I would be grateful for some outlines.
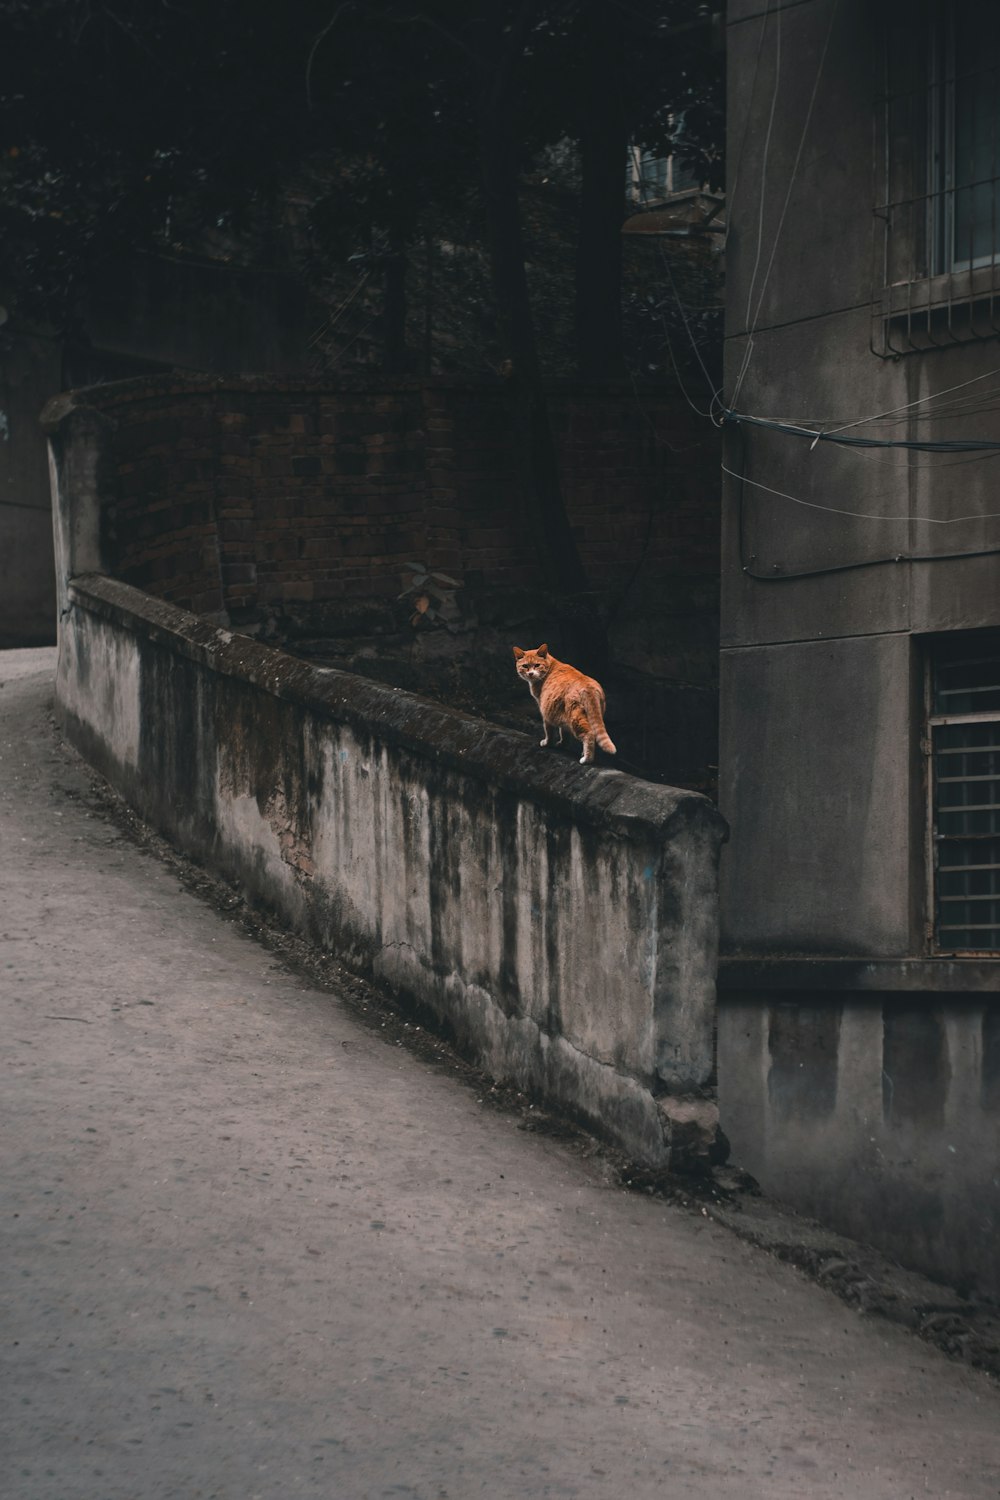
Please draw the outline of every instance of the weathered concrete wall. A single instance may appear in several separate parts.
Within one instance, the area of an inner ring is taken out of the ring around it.
[[[686,1111],[660,1095],[696,1095],[712,1074],[717,857],[724,826],[706,799],[542,755],[529,740],[372,683],[303,664],[99,575],[83,575],[68,584],[69,614],[61,632],[57,701],[68,736],[142,814],[194,855],[239,881],[251,896],[316,942],[430,1008],[494,1077],[509,1079],[572,1112],[642,1161],[665,1166]]]
[[[941,989],[942,976],[935,976],[935,991],[809,991],[800,979],[799,987],[725,993],[719,1009],[719,1109],[740,1161],[774,1193],[858,1239],[877,1242],[904,1263],[994,1296],[1000,1295],[1000,1195],[997,1190],[997,1164],[1000,1160],[1000,1011],[990,997]],[[873,965],[872,985],[886,982]],[[912,985],[915,976],[898,975],[897,980]]]
[[[950,959],[931,952],[923,672],[928,636],[1000,624],[1000,528],[993,465],[981,454],[958,465],[944,453],[860,452],[731,421],[727,428],[723,495],[720,804],[735,833],[723,861],[719,1044],[720,1110],[734,1153],[770,1191],[924,1269],[1000,1291],[1000,1102],[995,1079],[1000,957]],[[729,159],[737,173],[728,196],[726,401],[743,414],[893,439],[1000,438],[1000,414],[989,400],[951,406],[939,393],[988,390],[997,341],[952,336],[942,328],[903,358],[885,358],[891,332],[880,312],[900,218],[873,212],[888,190],[877,180],[892,152],[881,139],[886,60],[901,54],[883,28],[894,21],[910,36],[929,34],[922,5],[873,6],[862,0],[780,0],[774,7],[736,0],[728,6]],[[968,289],[957,274],[951,291],[960,305]],[[929,82],[914,75],[909,98]]]
[[[571,1111],[643,1163],[679,1166],[703,1156],[713,1141],[714,1106],[702,1095],[713,1071],[718,852],[726,827],[707,799],[543,753],[531,739],[348,674],[312,667],[108,577],[101,525],[109,418],[70,401],[49,410],[62,620],[56,700],[68,736],[137,809],[183,848],[241,883],[250,896],[317,943],[431,1009],[488,1071]]]
[[[920,935],[916,901],[921,893],[909,857],[913,803],[919,801],[921,771],[918,740],[910,734],[913,700],[920,701],[920,684],[907,633],[895,633],[866,638],[846,638],[756,647],[725,653],[722,667],[726,797],[739,799],[740,816],[722,866],[728,952],[744,955],[827,954],[886,957],[913,954]],[[748,786],[759,788],[756,799],[745,795]]]

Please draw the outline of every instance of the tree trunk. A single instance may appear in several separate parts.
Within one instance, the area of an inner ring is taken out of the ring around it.
[[[423,370],[425,375],[430,375],[433,370],[434,324],[434,242],[430,232],[425,230],[424,239],[425,264],[423,341]]]
[[[578,374],[586,380],[622,379],[626,373],[623,354],[621,310],[622,253],[621,228],[624,217],[625,181],[628,134],[621,94],[624,85],[623,50],[620,14],[607,0],[597,0],[589,6],[585,17],[586,43],[579,137],[581,164],[580,216],[576,263],[575,327]]]
[[[522,41],[518,25],[505,32],[487,24],[481,33],[484,78],[479,115],[479,153],[485,200],[493,285],[505,349],[510,360],[516,419],[515,438],[541,525],[546,571],[552,586],[573,594],[585,590],[586,580],[566,511],[560,482],[559,465],[541,373],[526,274],[511,113],[512,71]],[[533,10],[530,1],[521,7],[519,22],[527,23]]]
[[[407,360],[406,333],[407,302],[406,297],[406,276],[408,267],[405,240],[397,231],[390,231],[388,250],[383,262],[383,368],[386,372],[399,373],[405,369]]]

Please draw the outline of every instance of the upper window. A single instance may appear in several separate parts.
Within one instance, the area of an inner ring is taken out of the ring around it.
[[[933,270],[938,273],[991,264],[996,260],[1000,237],[998,218],[998,36],[996,0],[967,0],[963,3],[938,7],[931,47],[934,74],[931,89],[931,120],[929,231],[933,242]]]
[[[682,164],[677,154],[660,157],[634,146],[630,146],[627,159],[626,192],[629,201],[644,206],[666,202],[680,193],[696,193],[703,187],[694,171]]]
[[[1000,334],[1000,4],[995,0],[921,0],[891,5],[887,37],[882,186],[877,214],[885,229],[876,276],[876,304],[885,352],[902,353],[939,344]]]
[[[941,641],[931,654],[928,690],[933,907],[933,946],[936,953],[1000,953],[1000,629],[961,633]]]

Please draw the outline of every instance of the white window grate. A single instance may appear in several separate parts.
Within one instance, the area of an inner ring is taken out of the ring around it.
[[[933,939],[936,952],[1000,952],[1000,629],[963,635],[936,647],[931,664],[929,743],[932,764],[931,787],[934,907]]]

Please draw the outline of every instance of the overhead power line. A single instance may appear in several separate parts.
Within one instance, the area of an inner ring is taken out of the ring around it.
[[[878,449],[902,449],[922,452],[971,453],[1000,451],[1000,441],[976,438],[917,439],[872,438],[846,434],[844,429],[827,432],[773,419],[754,416],[726,409],[723,414],[723,421],[736,425],[748,425],[808,440],[812,449],[820,443],[831,443],[843,447]]]
[[[899,515],[888,515],[855,511],[807,500],[752,479],[735,471],[723,464],[722,471],[742,484],[762,490],[803,507],[855,519],[866,519],[878,522],[906,524],[915,523],[946,526],[964,522],[1000,519],[1000,513],[972,513],[955,517],[939,518],[908,513]]]

